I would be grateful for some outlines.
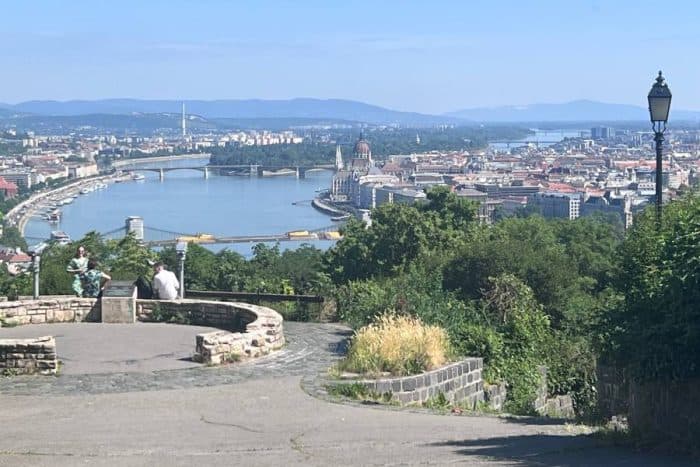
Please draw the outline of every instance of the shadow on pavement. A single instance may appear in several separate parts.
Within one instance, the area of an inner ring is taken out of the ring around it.
[[[509,423],[527,425],[531,426],[534,425],[548,426],[559,425],[559,426],[568,424],[569,423],[575,423],[575,421],[566,419],[544,417],[542,416],[507,416],[505,417],[501,417],[501,419]]]
[[[506,461],[518,466],[563,467],[613,466],[618,467],[664,467],[697,465],[681,460],[650,455],[622,448],[617,448],[604,445],[589,436],[547,435],[540,434],[502,437],[433,443],[432,446],[453,446],[457,453],[465,456],[467,465],[478,462],[476,457],[486,457],[493,460]],[[476,458],[470,462],[469,457]]]

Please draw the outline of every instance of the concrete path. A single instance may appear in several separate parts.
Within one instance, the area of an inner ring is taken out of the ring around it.
[[[19,338],[36,337],[40,335],[53,335],[56,340],[59,358],[63,364],[61,370],[62,374],[73,375],[130,372],[145,373],[155,371],[188,368],[201,366],[191,360],[195,347],[195,336],[200,333],[217,331],[216,328],[193,326],[177,326],[160,323],[114,324],[92,323],[62,323],[58,324],[25,326],[0,329],[0,338]]]
[[[286,323],[289,345],[280,353],[257,362],[215,369],[202,368],[111,374],[118,388],[103,386],[105,375],[64,375],[38,385],[22,380],[0,380],[0,465],[35,466],[68,466],[81,465],[114,466],[266,465],[417,465],[580,466],[668,466],[693,464],[603,447],[590,437],[579,435],[581,429],[543,419],[510,420],[494,417],[437,415],[331,403],[308,395],[300,387],[300,380],[332,362],[338,355],[347,331],[338,326]],[[159,382],[149,387],[144,375]],[[74,382],[81,379],[89,382],[82,388]],[[132,382],[119,387],[121,379]]]

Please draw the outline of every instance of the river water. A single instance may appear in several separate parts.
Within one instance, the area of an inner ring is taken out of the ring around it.
[[[206,233],[221,236],[278,234],[294,230],[308,230],[322,228],[333,224],[330,217],[315,210],[310,203],[317,190],[329,188],[333,173],[326,171],[306,173],[306,179],[297,179],[293,176],[263,178],[211,175],[205,180],[202,172],[193,170],[177,170],[165,173],[165,179],[161,182],[156,172],[143,172],[145,180],[110,184],[106,189],[79,196],[72,204],[61,207],[63,214],[60,224],[52,225],[40,218],[33,218],[26,224],[25,233],[27,237],[48,238],[52,230],[63,230],[74,239],[79,239],[88,231],[108,232],[124,226],[127,216],[141,216],[144,220],[146,239],[162,239],[165,235],[147,229],[152,228],[186,234]],[[250,257],[252,244],[207,245],[215,252],[225,247]],[[164,167],[189,167],[205,165],[204,160],[180,160],[158,164]],[[332,245],[330,241],[310,242],[323,250]],[[281,249],[298,247],[300,242],[281,242]],[[144,164],[138,167],[150,167]]]
[[[560,141],[566,138],[577,138],[588,132],[588,130],[578,129],[557,129],[547,130],[531,129],[534,133],[527,136],[519,140],[511,142],[510,144],[495,142],[490,143],[489,146],[498,150],[506,150],[531,143],[538,143],[539,146],[545,147]]]

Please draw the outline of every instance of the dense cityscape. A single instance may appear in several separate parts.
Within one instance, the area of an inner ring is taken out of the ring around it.
[[[0,17],[0,358],[0,466],[357,465],[602,466],[687,467],[700,461],[700,67],[695,59],[699,5],[685,0],[656,5],[627,1],[372,2],[361,0],[349,4],[277,0],[184,2],[52,2],[7,2]]]

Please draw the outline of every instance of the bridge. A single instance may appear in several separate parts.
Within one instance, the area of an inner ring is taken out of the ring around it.
[[[206,245],[211,244],[253,243],[272,242],[327,240],[339,240],[339,229],[341,225],[337,224],[315,229],[301,230],[275,234],[241,235],[215,235],[203,233],[186,233],[151,227],[134,227],[124,226],[110,230],[101,234],[105,239],[119,239],[131,232],[147,246],[156,247],[173,246],[181,241]]]
[[[123,226],[99,233],[104,239],[117,240],[124,238],[129,232],[133,232],[137,239],[141,240],[144,245],[151,247],[160,247],[173,246],[182,241],[189,243],[195,243],[203,245],[218,244],[252,243],[301,241],[330,240],[340,240],[339,228],[344,224],[339,222],[337,224],[315,229],[299,230],[289,232],[274,234],[240,235],[215,235],[203,233],[186,233],[151,227],[145,227]],[[50,239],[26,236],[25,239],[30,243],[37,243],[51,241]]]
[[[206,180],[212,171],[221,175],[250,176],[266,177],[272,176],[294,175],[298,178],[305,178],[307,172],[328,170],[329,171],[336,171],[335,164],[305,165],[291,165],[291,166],[250,164],[247,165],[239,164],[237,165],[207,165],[179,167],[163,166],[127,166],[121,167],[121,171],[130,173],[139,172],[154,172],[159,174],[160,180],[163,180],[166,172],[178,170],[193,170],[202,172]]]
[[[549,145],[559,143],[563,140],[560,139],[555,140],[497,140],[489,141],[489,144],[495,144],[506,145],[508,148],[512,145],[517,146],[521,146],[534,145],[538,148],[540,144]]]

